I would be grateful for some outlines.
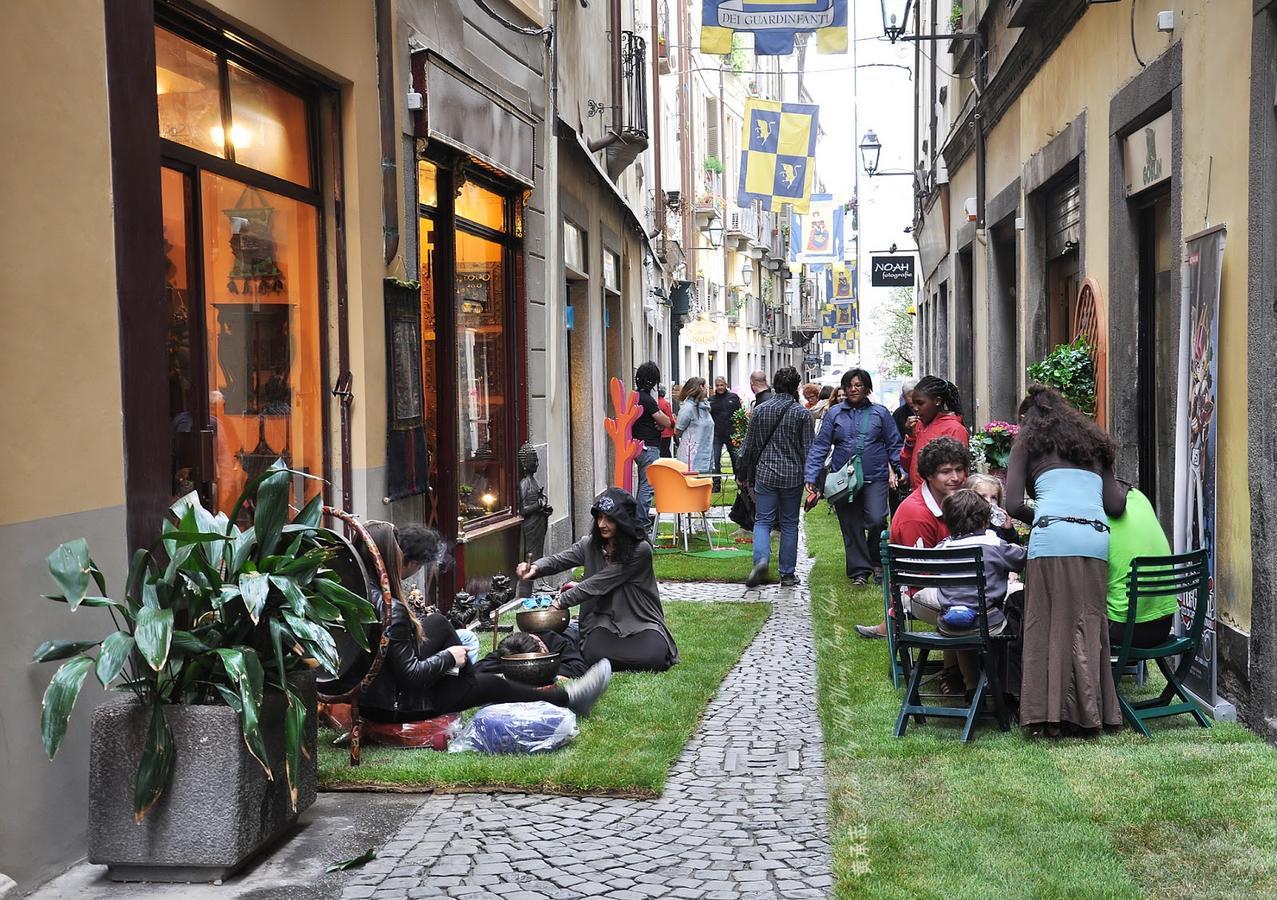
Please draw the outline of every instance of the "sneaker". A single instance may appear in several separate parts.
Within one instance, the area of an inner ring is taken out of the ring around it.
[[[583,676],[568,683],[565,688],[568,698],[568,706],[578,717],[586,717],[609,685],[612,674],[610,660],[602,659],[588,670]]]
[[[747,588],[755,588],[765,579],[768,573],[769,564],[766,560],[755,565],[747,578],[745,583]]]
[[[878,630],[876,626],[867,626],[858,624],[854,626],[856,631],[862,638],[871,639],[882,639],[887,636]]]
[[[795,574],[791,573],[789,574],[782,574],[780,578],[780,587],[797,587],[799,584],[799,579]]]
[[[855,576],[851,579],[851,583],[856,586],[865,586],[868,582],[868,576],[862,574]]]

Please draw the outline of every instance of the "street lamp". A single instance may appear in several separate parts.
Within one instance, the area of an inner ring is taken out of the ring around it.
[[[861,152],[864,169],[869,176],[873,176],[877,172],[881,150],[881,144],[875,132],[871,129],[865,133],[859,146]]]
[[[893,45],[906,30],[911,0],[881,0],[884,34]]]
[[[710,220],[705,229],[712,247],[716,249],[720,247],[722,243],[724,228],[722,219],[715,214]]]
[[[752,284],[753,270],[753,266],[752,261],[748,261],[742,266],[741,273],[741,279],[743,284],[748,287]]]

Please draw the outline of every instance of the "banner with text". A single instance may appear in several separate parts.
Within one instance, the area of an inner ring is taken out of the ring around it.
[[[848,47],[847,0],[703,0],[700,48],[703,53],[725,55],[734,51],[732,39],[737,32],[752,32],[754,36],[754,51],[756,55],[788,55],[795,51],[795,35],[799,33],[816,33],[816,50],[821,53],[845,53]]]

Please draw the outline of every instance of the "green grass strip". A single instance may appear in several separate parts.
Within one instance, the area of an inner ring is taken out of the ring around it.
[[[923,726],[911,725],[904,739],[891,737],[900,699],[888,680],[885,642],[858,639],[853,624],[880,622],[883,608],[881,587],[852,588],[845,577],[839,526],[830,516],[807,516],[808,548],[817,559],[810,581],[818,661],[819,710],[826,742],[834,864],[838,897],[1003,897],[1088,898],[1277,896],[1277,752],[1240,725],[1224,723],[1203,731],[1187,717],[1155,722],[1149,741],[1129,730],[1095,740],[1035,741],[982,722],[968,746],[958,742],[958,724],[930,720]],[[1152,677],[1145,693],[1161,688]]]
[[[332,746],[333,732],[320,734],[319,775],[321,789],[359,788],[418,791],[481,790],[497,789],[576,794],[616,794],[657,797],[663,789],[670,767],[688,742],[717,687],[770,615],[769,603],[709,603],[672,601],[665,603],[667,621],[679,646],[681,663],[665,673],[618,673],[590,717],[580,722],[580,734],[567,748],[548,754],[499,756],[364,746],[362,766],[350,768],[346,749]]]

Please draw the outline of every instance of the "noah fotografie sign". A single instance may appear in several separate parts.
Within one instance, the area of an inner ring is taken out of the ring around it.
[[[1127,196],[1135,195],[1170,178],[1171,174],[1171,148],[1172,114],[1168,112],[1127,136],[1123,142],[1123,150]]]
[[[872,256],[871,286],[880,287],[915,286],[914,256]]]

